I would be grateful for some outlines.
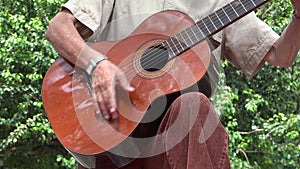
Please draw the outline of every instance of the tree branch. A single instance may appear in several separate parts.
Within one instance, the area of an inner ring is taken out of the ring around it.
[[[258,132],[265,131],[265,129],[256,129],[256,130],[245,132],[238,132],[242,135],[247,135],[252,134]]]
[[[242,152],[248,164],[250,164],[250,162],[248,158],[247,154],[244,150],[240,149],[237,149],[241,152]]]

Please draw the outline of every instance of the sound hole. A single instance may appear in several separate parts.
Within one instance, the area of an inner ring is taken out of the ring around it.
[[[157,45],[159,46],[153,46],[147,49],[141,57],[140,62],[143,69],[147,71],[152,72],[159,70],[160,70],[167,64],[169,55],[168,54],[168,50],[164,47],[161,45]]]

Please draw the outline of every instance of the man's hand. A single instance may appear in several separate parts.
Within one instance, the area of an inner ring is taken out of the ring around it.
[[[292,5],[293,4],[295,11],[295,15],[299,17],[300,17],[300,0],[291,0]]]
[[[117,118],[118,116],[118,112],[115,99],[115,87],[118,86],[129,92],[134,91],[134,88],[131,87],[124,74],[120,69],[118,69],[116,65],[107,60],[102,60],[97,66],[94,71],[92,75],[92,87],[93,87],[97,102],[100,110],[106,120],[112,120]]]

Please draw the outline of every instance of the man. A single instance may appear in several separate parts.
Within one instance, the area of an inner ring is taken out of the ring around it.
[[[126,37],[149,16],[160,11],[169,10],[177,10],[185,13],[196,21],[206,16],[230,2],[223,0],[191,0],[187,1],[179,0],[91,0],[87,2],[83,0],[69,0],[63,7],[61,11],[52,20],[47,31],[47,38],[64,58],[86,71],[92,77],[92,84],[100,111],[105,119],[109,121],[117,119],[119,115],[115,101],[115,86],[119,86],[130,93],[135,90],[120,70],[102,54],[89,47],[85,42],[119,40]],[[119,168],[182,168],[192,169],[197,168],[205,169],[214,168],[230,168],[227,151],[228,139],[227,133],[219,122],[207,97],[200,93],[190,92],[179,97],[167,108],[166,113],[158,127],[156,134],[168,132],[160,143],[156,137],[151,145],[153,149],[162,145],[166,148],[163,152],[155,153],[151,156],[143,156]],[[212,37],[214,44],[220,44],[212,52],[217,56],[223,55],[250,77],[258,71],[265,62],[278,66],[287,67],[293,63],[300,47],[300,0],[291,0],[295,10],[293,18],[280,37],[271,30],[267,25],[263,23],[252,13],[239,20]],[[173,141],[175,134],[169,131],[177,121],[177,116],[181,117],[180,122],[189,124],[192,117],[196,117],[187,135],[175,145],[168,148]],[[87,167],[104,168],[116,168],[115,161],[101,157],[97,157],[96,163],[88,165],[81,163]],[[182,111],[192,113],[189,118],[179,116]],[[84,168],[80,164],[78,168]],[[247,3],[256,2],[251,0]],[[201,139],[202,135],[206,139]]]

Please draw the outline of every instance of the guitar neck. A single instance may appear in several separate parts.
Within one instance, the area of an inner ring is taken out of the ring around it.
[[[176,34],[163,42],[162,45],[169,50],[169,60],[173,59],[183,52],[197,44],[207,38],[218,32],[222,29],[226,27],[240,18],[251,12],[262,5],[269,0],[235,0],[221,8],[200,20],[193,25]]]

